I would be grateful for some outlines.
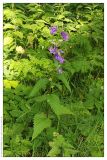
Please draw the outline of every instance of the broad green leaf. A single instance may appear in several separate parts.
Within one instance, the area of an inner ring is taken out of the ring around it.
[[[33,88],[30,94],[29,93],[29,97],[34,97],[40,90],[45,88],[49,81],[46,79],[41,79],[38,81],[37,82]]]
[[[9,23],[5,24],[6,25],[2,28],[7,29],[15,29],[15,26]]]
[[[62,75],[58,75],[58,79],[62,81],[66,87],[70,92],[71,94],[71,89],[69,83],[66,78],[64,74],[60,74]]]
[[[41,114],[36,114],[34,118],[34,131],[32,136],[32,140],[33,140],[46,128],[50,127],[51,125],[51,120],[49,118],[48,119],[44,113],[39,113]]]
[[[48,103],[51,107],[54,113],[59,117],[61,115],[68,114],[72,114],[70,110],[69,109],[65,107],[61,104],[58,96],[54,94],[51,94],[53,95],[49,95],[47,98],[47,101]]]
[[[50,157],[57,157],[57,155],[59,155],[61,151],[59,150],[61,149],[56,146],[54,146],[49,152],[47,156]]]
[[[12,37],[8,37],[8,36],[4,38],[4,45],[8,45],[12,43],[13,42],[13,38]]]
[[[32,34],[34,33],[29,33],[28,37],[27,35],[28,44],[32,44],[35,37],[36,36]]]
[[[22,24],[22,19],[20,18],[14,18],[13,20],[12,18],[12,23],[16,25],[21,26]]]
[[[23,39],[23,33],[19,31],[15,31],[14,34],[16,36],[22,39]]]
[[[50,30],[46,27],[44,27],[42,31],[43,36],[45,37],[49,37],[50,35]]]
[[[64,18],[64,16],[60,14],[60,15],[57,16],[57,19],[60,20]]]
[[[12,88],[10,87],[16,88],[18,86],[19,82],[20,81],[15,81],[3,80],[4,86],[6,88]]]
[[[9,9],[4,9],[4,17],[5,15],[7,19],[12,19],[10,18],[14,17],[15,13],[13,10]]]
[[[63,22],[59,21],[55,21],[57,22],[53,23],[57,26],[63,26]]]

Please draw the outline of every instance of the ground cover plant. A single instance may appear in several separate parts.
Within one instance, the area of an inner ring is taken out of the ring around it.
[[[59,4],[24,4],[20,3],[8,4],[4,3],[4,16],[3,20],[4,38],[4,92],[3,122],[4,146],[3,153],[5,157],[87,157],[101,157],[104,155],[103,132],[104,127],[103,118],[104,111],[103,104],[103,81],[104,77],[103,73],[104,35],[104,21],[103,12],[104,8],[103,4],[87,4],[83,3]]]

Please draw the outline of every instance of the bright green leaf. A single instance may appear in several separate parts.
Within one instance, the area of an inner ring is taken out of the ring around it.
[[[51,125],[51,120],[49,118],[48,119],[44,113],[39,113],[41,114],[36,114],[34,118],[34,131],[32,136],[32,140],[33,140],[46,128],[50,127]]]
[[[60,74],[59,76],[58,74],[58,79],[62,81],[66,87],[70,92],[71,94],[71,89],[69,83],[66,78],[64,74]]]
[[[38,81],[37,82],[33,88],[30,94],[29,93],[29,97],[34,97],[40,90],[45,88],[49,81],[46,79],[41,79]]]
[[[54,94],[51,95],[50,94],[47,98],[47,101],[48,103],[51,107],[55,114],[58,116],[66,114],[72,114],[70,110],[69,109],[65,107],[61,104],[58,96]]]

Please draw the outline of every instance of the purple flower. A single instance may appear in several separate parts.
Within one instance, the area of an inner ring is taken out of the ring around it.
[[[64,53],[64,51],[63,50],[59,50],[60,53]]]
[[[57,28],[58,27],[54,26],[50,28],[50,32],[53,36],[57,31]]]
[[[47,50],[49,50],[51,54],[56,54],[58,49],[55,45],[54,47],[51,47]]]
[[[63,38],[66,42],[69,38],[69,36],[67,32],[61,32],[62,39]]]
[[[58,73],[60,74],[64,73],[63,72],[62,68],[58,68]]]
[[[55,59],[59,61],[60,63],[64,63],[64,58],[57,54],[55,54]]]

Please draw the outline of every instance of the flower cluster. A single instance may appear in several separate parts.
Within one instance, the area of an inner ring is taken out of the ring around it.
[[[64,59],[61,54],[65,53],[64,52],[63,50],[59,49],[58,48],[58,47],[54,45],[52,48],[52,46],[48,49],[50,53],[54,55],[54,58],[60,62],[60,63],[64,63],[65,60]],[[67,41],[69,38],[68,33],[63,31],[60,33],[64,41]],[[50,28],[50,32],[52,35],[56,34],[57,30],[58,30],[56,26],[54,26]]]
[[[55,45],[48,48],[48,49],[50,53],[54,55],[54,58],[62,64],[62,62],[63,64],[65,60],[62,55],[64,52],[63,50],[59,49],[58,49],[57,45],[53,44]],[[69,39],[69,36],[67,32],[62,31],[60,34],[63,40],[66,41]],[[55,35],[58,29],[57,26],[54,26],[50,28],[50,33],[51,35]],[[62,68],[59,68],[58,71],[59,75],[60,74],[63,72]]]
[[[53,46],[55,47],[51,47],[48,49],[50,53],[54,55],[55,59],[59,61],[60,63],[64,63],[64,59],[61,55],[60,53],[64,53],[64,51],[60,50],[59,50],[57,46]]]
[[[60,33],[63,39],[63,40],[67,41],[69,38],[68,33],[63,31]],[[54,26],[50,28],[50,32],[53,36],[57,31],[58,30],[56,26]]]

